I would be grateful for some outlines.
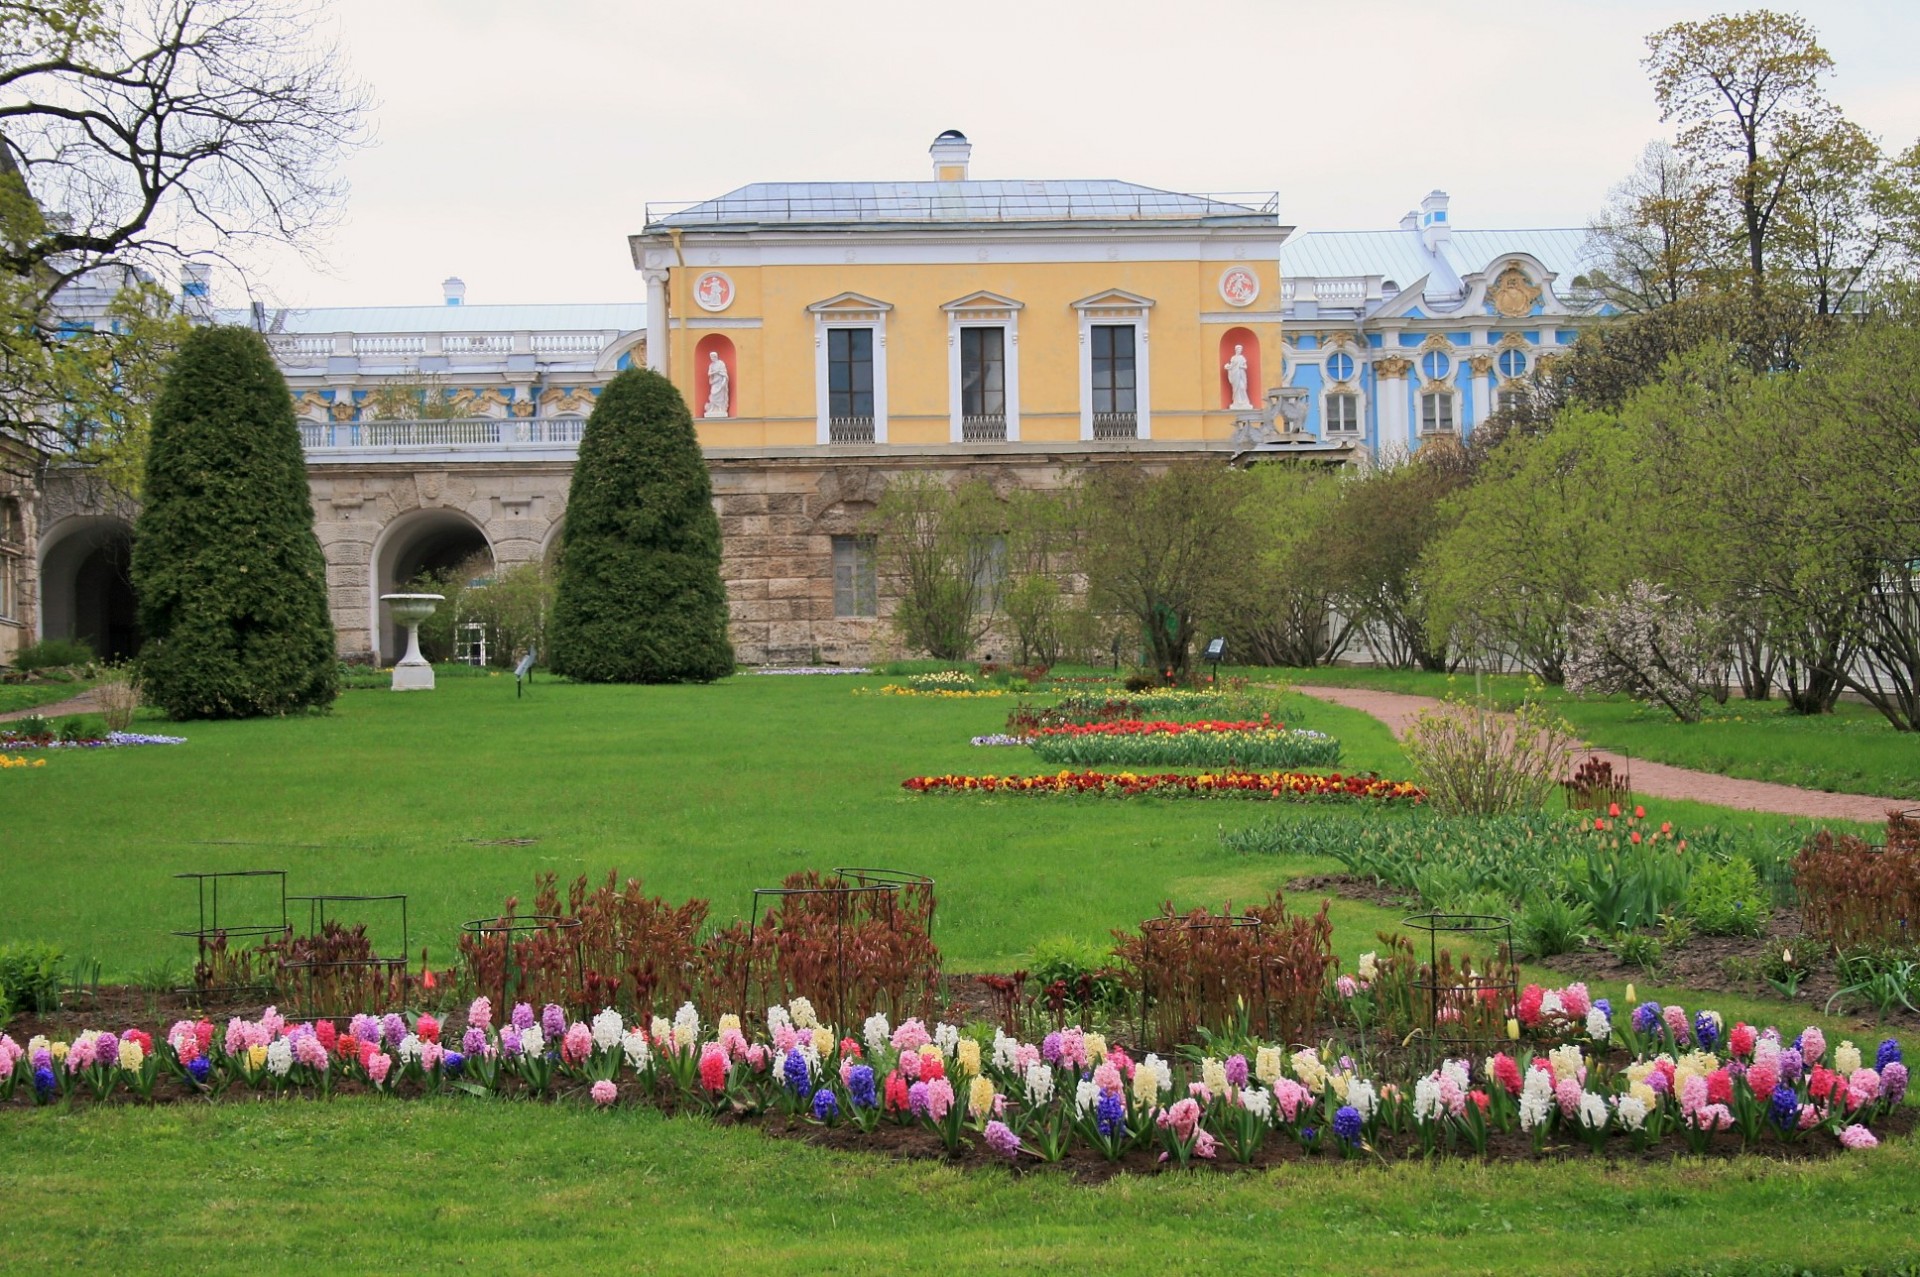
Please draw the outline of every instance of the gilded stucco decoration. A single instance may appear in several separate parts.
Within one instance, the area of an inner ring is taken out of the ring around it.
[[[1542,290],[1531,282],[1518,262],[1509,262],[1487,290],[1488,300],[1497,314],[1511,318],[1523,317],[1529,314],[1542,295]]]
[[[1474,376],[1479,377],[1489,376],[1493,368],[1493,355],[1482,353],[1470,356],[1467,361],[1469,368]]]
[[[1412,367],[1411,361],[1400,356],[1386,355],[1373,360],[1372,365],[1377,377],[1398,378],[1406,378]]]

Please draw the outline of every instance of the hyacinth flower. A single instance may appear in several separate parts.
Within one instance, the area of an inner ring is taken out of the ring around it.
[[[1271,1093],[1256,1086],[1242,1086],[1232,1089],[1221,1115],[1221,1125],[1235,1160],[1243,1165],[1251,1162],[1264,1142],[1265,1135],[1272,1127],[1273,1103]]]
[[[840,1115],[840,1106],[838,1098],[831,1087],[822,1086],[813,1095],[810,1107],[813,1121],[828,1127],[834,1126]]]

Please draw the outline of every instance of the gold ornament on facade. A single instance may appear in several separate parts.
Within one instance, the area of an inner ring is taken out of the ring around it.
[[[308,390],[303,392],[297,397],[295,405],[297,414],[314,414],[323,418],[328,415],[330,406],[327,400],[317,391]]]
[[[1531,283],[1517,262],[1510,262],[1487,290],[1487,296],[1497,314],[1511,318],[1527,316],[1542,296],[1542,289]]]
[[[1522,334],[1515,332],[1509,332],[1502,337],[1496,345],[1496,349],[1501,351],[1510,350],[1516,350],[1525,351],[1530,348],[1530,344]]]
[[[1372,364],[1377,377],[1405,378],[1413,367],[1411,361],[1400,356],[1386,355],[1375,359]]]
[[[1439,333],[1435,333],[1428,336],[1419,349],[1423,351],[1433,351],[1450,352],[1453,344],[1447,336]]]
[[[1473,375],[1477,377],[1483,377],[1489,375],[1493,368],[1493,355],[1481,353],[1470,356],[1467,361],[1469,367]]]
[[[510,414],[516,418],[529,418],[533,416],[534,410],[534,405],[531,400],[522,398],[514,401],[510,407]]]
[[[339,400],[331,403],[328,414],[334,422],[349,422],[353,420],[355,408],[351,400]]]

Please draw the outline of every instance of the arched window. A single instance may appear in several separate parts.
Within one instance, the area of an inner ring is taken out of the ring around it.
[[[1438,351],[1432,351],[1422,357],[1421,368],[1427,379],[1436,381],[1444,379],[1451,371],[1452,361],[1447,355]]]
[[[1329,378],[1335,381],[1346,381],[1351,379],[1354,369],[1354,362],[1351,356],[1337,351],[1326,359],[1326,371]]]
[[[1527,364],[1526,354],[1521,350],[1510,349],[1501,352],[1498,357],[1498,367],[1502,376],[1509,380],[1517,379],[1525,375]]]

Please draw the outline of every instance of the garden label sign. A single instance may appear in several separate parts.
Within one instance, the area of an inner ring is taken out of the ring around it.
[[[515,667],[516,689],[516,699],[520,698],[522,691],[522,680],[530,681],[530,676],[536,657],[536,652],[531,649],[519,660]]]

